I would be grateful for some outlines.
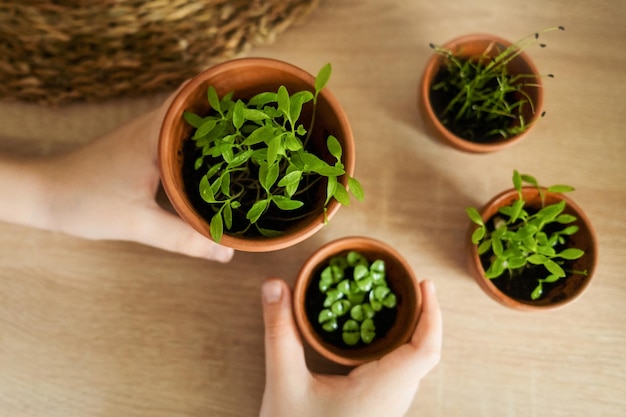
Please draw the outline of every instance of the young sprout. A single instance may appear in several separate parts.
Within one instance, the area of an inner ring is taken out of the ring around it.
[[[517,279],[525,268],[540,267],[541,274],[536,278],[535,288],[529,295],[533,301],[542,297],[544,284],[555,282],[566,277],[567,272],[586,275],[587,271],[566,271],[563,266],[566,261],[578,259],[583,256],[584,251],[577,248],[560,248],[567,244],[567,239],[578,231],[579,227],[573,224],[578,219],[574,216],[563,212],[566,206],[565,200],[545,206],[545,193],[533,176],[519,173],[516,169],[513,174],[513,183],[519,197],[510,205],[500,208],[498,214],[493,220],[493,226],[489,226],[482,218],[477,209],[470,207],[466,209],[468,216],[477,226],[471,237],[472,243],[477,246],[478,254],[488,256],[490,260],[489,268],[484,272],[487,279],[495,279],[507,272],[510,278]],[[522,188],[524,183],[537,187],[541,200],[541,207],[531,211],[523,197]],[[573,191],[572,187],[565,185],[557,185],[546,188],[548,192],[561,193]]]
[[[444,65],[431,88],[433,93],[441,94],[446,99],[437,115],[445,126],[459,136],[471,141],[480,142],[487,142],[500,138],[508,138],[523,133],[532,125],[523,116],[527,108],[532,115],[536,110],[536,105],[530,95],[526,93],[525,87],[539,87],[536,74],[511,74],[508,65],[526,49],[531,46],[537,44],[541,47],[545,47],[545,43],[539,43],[540,34],[555,30],[564,30],[562,25],[532,34],[507,47],[493,43],[488,46],[480,57],[468,59],[457,55],[452,51],[432,43],[428,45],[444,58]],[[546,76],[553,78],[552,74]]]
[[[361,343],[370,344],[376,337],[376,328],[374,320],[378,312],[385,308],[392,309],[397,306],[397,297],[388,286],[386,279],[386,268],[383,260],[376,260],[370,264],[366,257],[357,251],[350,251],[344,256],[336,256],[331,259],[320,275],[318,286],[324,297],[323,307],[318,316],[318,322],[325,331],[330,332],[341,331],[343,342],[350,347]]]
[[[197,154],[194,165],[195,170],[203,173],[198,185],[199,196],[214,210],[210,222],[210,231],[212,239],[219,243],[225,230],[232,229],[232,233],[245,234],[253,227],[263,236],[276,236],[282,233],[263,222],[266,216],[274,215],[278,211],[283,222],[289,219],[296,220],[304,214],[300,209],[305,206],[304,196],[311,187],[325,179],[327,183],[324,207],[324,214],[329,201],[333,198],[343,205],[350,205],[349,192],[339,179],[346,174],[342,160],[342,147],[338,139],[330,134],[326,139],[326,150],[334,162],[329,163],[319,157],[307,146],[312,132],[316,114],[318,95],[327,83],[331,73],[331,66],[327,63],[317,74],[314,91],[301,91],[290,94],[285,86],[280,86],[277,91],[260,93],[246,101],[235,99],[232,92],[220,98],[213,86],[208,86],[207,99],[212,111],[208,116],[203,116],[187,111],[183,113],[184,120],[195,129],[191,139],[194,143]],[[359,201],[363,201],[364,195],[361,185],[355,178],[348,176],[348,187],[352,195]],[[312,103],[312,114],[309,127],[305,128],[300,118],[306,103]],[[242,219],[246,223],[233,228],[234,219]]]

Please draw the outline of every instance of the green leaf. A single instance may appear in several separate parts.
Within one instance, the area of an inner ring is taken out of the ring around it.
[[[318,323],[322,324],[329,321],[334,319],[336,317],[330,309],[322,309],[318,315]]]
[[[526,174],[522,174],[521,177],[523,181],[537,188],[539,187],[539,183],[538,182],[533,176]]]
[[[205,174],[201,179],[199,183],[199,192],[201,197],[205,202],[210,203],[217,203],[215,196],[208,178]]]
[[[480,226],[484,226],[484,222],[480,214],[475,208],[471,207],[467,207],[466,210],[467,214],[471,221],[479,225]]]
[[[365,318],[365,312],[362,305],[361,304],[357,304],[352,307],[350,311],[350,317],[354,320],[358,322],[362,322]]]
[[[331,135],[330,135],[327,140],[327,145],[328,149],[332,156],[333,156],[338,160],[336,161],[341,161],[342,153],[342,148],[340,143],[335,136]]]
[[[223,233],[223,221],[221,211],[218,211],[212,218],[210,224],[210,233],[212,238],[216,243],[220,243]]]
[[[342,339],[346,345],[352,346],[357,344],[361,337],[360,332],[360,328],[359,323],[353,320],[349,320],[344,323],[342,330]]]
[[[476,229],[472,234],[471,239],[472,243],[476,245],[480,242],[480,240],[484,237],[486,232],[486,228],[482,226],[477,228]]]
[[[506,260],[498,257],[492,263],[488,269],[485,273],[485,277],[491,279],[499,277],[505,270],[506,269],[505,264]]]
[[[288,91],[285,86],[281,85],[278,90],[277,94],[278,110],[284,114],[288,119],[290,116],[290,100]]]
[[[232,218],[233,220],[232,213],[232,203],[230,204],[224,204],[223,209],[223,223],[227,230],[230,230],[232,226]]]
[[[279,209],[284,210],[294,210],[300,208],[305,204],[302,202],[297,200],[293,200],[287,197],[279,195],[275,195],[271,197],[273,201]]]
[[[335,302],[331,305],[331,310],[336,317],[338,317],[342,316],[346,314],[350,311],[351,305],[349,301],[345,299],[342,299]]]
[[[300,154],[301,159],[305,164],[305,170],[315,172],[323,176],[329,177],[332,176],[342,176],[345,172],[343,169],[330,165],[315,155],[311,153],[305,151]]]
[[[512,181],[515,189],[519,192],[521,190],[522,184],[522,178],[518,171],[514,169]]]
[[[390,308],[394,308],[397,304],[397,298],[395,294],[393,293],[391,293],[387,295],[382,302],[385,307]]]
[[[253,153],[253,150],[249,149],[248,150],[241,152],[234,156],[230,162],[228,163],[228,167],[230,168],[234,168],[239,166],[245,163],[249,160]]]
[[[274,164],[277,158],[280,153],[285,152],[282,148],[282,142],[280,137],[275,137],[270,140],[268,145],[267,156],[267,161],[268,165]]]
[[[541,282],[540,281],[536,288],[532,291],[531,295],[531,299],[533,300],[537,300],[542,294],[543,291]]]
[[[547,283],[552,283],[557,281],[561,278],[559,276],[550,274],[552,275],[550,275],[540,281]]]
[[[265,199],[264,200],[260,200],[255,203],[250,209],[246,215],[246,217],[250,222],[252,224],[256,223],[261,216],[267,208],[269,204],[269,200]]]
[[[244,103],[240,100],[238,100],[235,104],[232,117],[233,125],[237,130],[240,130],[245,120],[244,115]]]
[[[201,126],[203,122],[203,118],[196,114],[191,112],[185,111],[183,113],[183,118],[188,124],[197,129]]]
[[[257,230],[260,232],[262,236],[267,237],[275,237],[283,235],[284,233],[283,231],[279,231],[270,229],[263,228],[258,226],[258,225],[259,224],[255,225]]]
[[[535,225],[531,224],[526,224],[526,225],[519,229],[515,235],[516,236],[516,240],[522,240],[535,235],[537,233],[538,229]]]
[[[559,277],[564,277],[566,276],[565,272],[560,265],[559,265],[555,262],[551,260],[547,260],[544,264],[544,266],[550,273],[555,275]]]
[[[497,256],[501,255],[503,251],[503,247],[502,242],[500,239],[494,239],[496,238],[492,239],[492,249],[495,255]]]
[[[334,193],[333,196],[341,205],[345,206],[349,206],[350,204],[350,200],[349,195],[345,188],[342,184],[338,182]]]
[[[526,264],[526,258],[522,256],[513,256],[508,258],[508,268],[514,270],[524,267]]]
[[[327,195],[324,205],[327,205],[331,198],[332,198],[336,191],[338,182],[336,177],[333,176],[328,178],[327,187],[327,191],[326,195]]]
[[[544,223],[548,223],[552,221],[564,210],[566,202],[563,199],[561,202],[550,205],[543,208],[538,212],[536,216],[541,219]]]
[[[524,207],[525,203],[525,201],[520,199],[514,202],[511,207],[510,220],[511,222],[515,222],[520,216]]]
[[[364,202],[364,192],[362,187],[360,183],[356,178],[350,177],[348,179],[348,187],[353,196],[360,202]]]
[[[579,229],[579,227],[575,225],[574,225],[567,227],[559,232],[560,235],[567,235],[567,236],[575,234]]]
[[[571,192],[575,190],[573,187],[566,185],[554,185],[549,187],[548,186],[548,191],[556,193],[560,193]]]
[[[316,77],[315,82],[315,87],[316,93],[322,90],[327,84],[331,74],[332,70],[331,64],[327,63],[320,69]]]
[[[263,182],[264,186],[268,192],[268,194],[272,186],[273,187],[277,180],[279,175],[279,165],[276,163],[268,167],[267,174],[266,178],[265,176],[265,181]]]
[[[548,260],[545,256],[537,254],[531,254],[527,259],[528,262],[535,265],[541,265],[545,264]]]
[[[376,336],[376,331],[373,319],[368,318],[364,320],[361,326],[360,331],[360,336],[362,341],[366,344],[368,344],[372,342]]]
[[[492,246],[491,239],[486,239],[479,245],[477,250],[479,255],[485,254],[491,247]]]
[[[337,289],[331,289],[326,292],[326,297],[323,304],[324,307],[330,307],[338,300],[343,298],[344,294],[340,291]]]
[[[262,142],[267,143],[276,136],[275,133],[275,129],[271,126],[262,126],[256,129],[252,132],[243,140],[242,144],[247,146],[251,146]]]
[[[295,152],[300,150],[303,149],[303,145],[301,140],[293,133],[289,132],[284,136],[285,140],[284,139],[285,148],[290,151]]]
[[[574,222],[577,220],[577,217],[573,215],[567,214],[559,214],[561,215],[557,216],[556,221],[561,224],[566,224]]]
[[[371,273],[372,273],[376,272],[384,275],[386,271],[386,266],[385,261],[381,259],[377,259],[371,264],[370,269],[369,267]]]
[[[270,103],[273,103],[277,101],[277,94],[273,92],[263,92],[254,96],[248,101],[248,105],[260,108]]]
[[[583,256],[584,255],[584,251],[580,249],[574,248],[569,248],[562,251],[555,256],[557,256],[563,259],[570,260],[574,260],[579,258]]]
[[[278,186],[285,187],[292,184],[297,184],[301,181],[302,175],[302,171],[297,170],[289,173],[282,177],[280,181],[278,182]]]
[[[199,170],[202,166],[204,162],[204,158],[201,156],[196,159],[194,165],[194,170]]]
[[[362,265],[368,268],[369,264],[365,256],[364,256],[360,253],[356,251],[351,251],[346,255],[346,259],[347,261],[349,266],[355,267],[358,265]]]
[[[344,270],[338,266],[334,265],[330,265],[330,266],[324,269],[321,274],[322,278],[326,280],[330,279],[330,282],[334,284],[340,282],[344,277]]]
[[[222,111],[219,98],[215,89],[213,86],[209,86],[207,91],[207,95],[208,101],[211,107],[219,113],[222,114]]]
[[[322,327],[325,331],[330,332],[332,332],[338,329],[339,328],[338,323],[336,319],[333,319],[323,323]]]
[[[193,137],[195,139],[201,138],[206,135],[212,130],[214,129],[217,123],[217,120],[213,119],[209,119],[201,124],[194,134]]]
[[[301,91],[292,95],[290,101],[289,115],[289,119],[294,125],[298,120],[302,110],[303,104],[313,99],[313,94],[308,91]]]
[[[269,116],[264,112],[260,110],[254,109],[243,108],[243,119],[248,120],[256,122],[264,120],[269,118]]]

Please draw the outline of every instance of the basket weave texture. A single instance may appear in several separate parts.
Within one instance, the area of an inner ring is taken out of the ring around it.
[[[13,99],[44,104],[56,104],[77,101],[90,101],[122,96],[134,96],[172,88],[211,65],[247,53],[253,45],[271,44],[278,35],[293,24],[302,23],[318,5],[318,0],[49,0],[5,0],[0,3],[0,99]]]

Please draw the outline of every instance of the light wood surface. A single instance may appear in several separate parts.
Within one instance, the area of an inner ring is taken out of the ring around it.
[[[160,416],[257,416],[264,384],[263,333],[259,292],[262,279],[278,275],[292,283],[301,264],[314,249],[334,238],[350,235],[366,235],[386,241],[406,256],[420,278],[434,279],[444,314],[444,349],[441,363],[423,382],[408,416],[581,416],[626,416],[626,280],[623,273],[626,266],[626,56],[624,52],[626,3],[621,0],[498,1],[324,0],[308,22],[281,35],[273,45],[256,48],[251,54],[284,59],[314,73],[327,61],[335,67],[329,86],[343,105],[351,121],[357,142],[357,175],[367,192],[367,202],[342,209],[329,226],[312,238],[292,248],[268,254],[238,253],[229,265],[220,265],[125,242],[96,242],[0,223],[0,416]],[[470,277],[463,258],[463,241],[468,223],[463,208],[478,205],[509,186],[512,169],[534,174],[543,184],[566,183],[577,187],[572,196],[593,221],[599,236],[600,261],[594,281],[583,298],[561,310],[535,314],[510,311],[486,297]],[[540,70],[557,76],[545,82],[546,116],[521,145],[490,155],[468,155],[446,147],[433,138],[418,114],[416,102],[418,82],[429,53],[428,42],[441,42],[469,32],[489,32],[513,41],[537,29],[564,24],[566,31],[547,35],[548,48],[529,52]],[[146,98],[67,106],[55,109],[5,102],[0,102],[0,150],[16,153],[41,154],[62,151],[86,142],[160,103],[167,93]],[[329,369],[312,359],[312,368]]]

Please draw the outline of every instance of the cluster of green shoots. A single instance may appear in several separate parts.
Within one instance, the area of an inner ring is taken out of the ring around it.
[[[183,117],[195,130],[192,139],[201,154],[195,161],[195,170],[206,170],[199,183],[199,192],[202,199],[215,209],[210,222],[210,232],[214,241],[220,241],[225,229],[230,230],[233,224],[233,211],[245,210],[246,226],[239,233],[245,233],[253,224],[263,236],[281,235],[280,231],[263,228],[257,222],[273,206],[282,211],[294,211],[305,205],[299,198],[317,182],[327,178],[324,214],[329,201],[333,198],[343,205],[349,205],[350,199],[347,189],[338,179],[346,174],[342,160],[342,145],[332,134],[327,137],[326,145],[335,162],[330,164],[311,152],[308,145],[313,127],[319,92],[324,88],[330,76],[331,67],[328,63],[319,72],[315,80],[315,91],[301,91],[290,94],[285,86],[280,86],[276,92],[265,92],[258,94],[246,101],[233,99],[233,92],[219,98],[214,88],[210,86],[207,93],[208,102],[213,111],[205,117],[189,112],[184,112]],[[363,190],[356,178],[348,177],[348,188],[356,199],[363,201]],[[303,105],[313,101],[313,112],[309,126],[305,127],[300,121]]]
[[[567,237],[576,233],[579,228],[572,224],[578,219],[570,214],[563,213],[567,202],[563,201],[545,206],[544,190],[532,176],[518,173],[515,169],[513,176],[513,184],[518,193],[518,198],[511,205],[500,208],[499,212],[493,220],[493,226],[489,227],[475,208],[466,208],[468,216],[478,227],[473,233],[471,239],[473,244],[478,245],[478,255],[490,254],[490,266],[485,272],[485,278],[492,279],[499,277],[507,270],[511,278],[515,278],[527,267],[542,266],[544,271],[537,279],[537,285],[530,295],[532,300],[536,300],[542,296],[544,284],[556,282],[567,275],[562,265],[565,261],[578,259],[585,254],[583,250],[576,248],[568,248],[558,251],[554,248],[565,245]],[[541,207],[530,213],[522,194],[523,182],[536,187],[542,201]],[[572,187],[565,185],[557,185],[546,188],[548,192],[561,193],[573,191]],[[568,272],[586,275],[587,271],[570,271]]]
[[[397,298],[388,286],[384,261],[379,259],[370,264],[365,256],[355,251],[349,251],[346,256],[336,256],[331,259],[328,266],[322,271],[319,283],[319,289],[325,296],[323,307],[318,316],[318,322],[326,332],[335,332],[341,328],[343,342],[347,345],[354,346],[361,341],[366,344],[371,343],[376,336],[376,328],[373,317],[384,308],[393,309],[397,304]]]
[[[430,43],[430,47],[445,58],[445,64],[431,91],[443,93],[449,99],[437,115],[442,123],[458,135],[468,140],[480,142],[492,140],[496,138],[508,138],[523,133],[531,125],[524,118],[524,109],[529,105],[531,114],[535,114],[535,104],[523,87],[539,87],[536,74],[512,74],[508,71],[510,62],[521,54],[528,47],[537,44],[541,47],[547,46],[539,41],[540,33],[556,30],[564,30],[562,25],[532,34],[507,47],[493,43],[488,46],[480,57],[470,58],[455,55],[453,51]]]

